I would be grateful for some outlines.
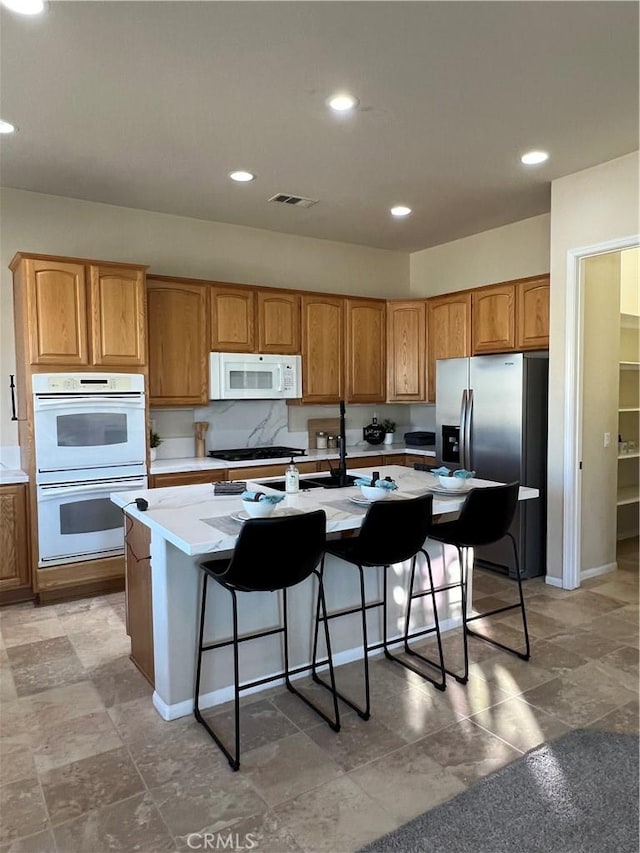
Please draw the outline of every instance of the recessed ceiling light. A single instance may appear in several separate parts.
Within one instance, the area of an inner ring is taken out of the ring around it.
[[[249,182],[254,180],[255,175],[247,171],[237,170],[229,173],[229,177],[233,180],[237,182]]]
[[[0,134],[8,134],[13,133],[15,130],[15,126],[6,121],[0,120]]]
[[[44,0],[0,0],[1,3],[7,8],[20,14],[29,15],[37,15],[44,11],[45,5]]]
[[[329,98],[327,102],[331,109],[338,112],[345,112],[351,110],[359,103],[357,98],[347,93],[336,93]]]
[[[544,151],[534,150],[526,153],[521,156],[521,162],[526,165],[537,165],[543,163],[549,158],[549,154]]]
[[[400,206],[395,206],[390,209],[391,214],[395,217],[405,217],[412,213],[412,209],[406,206],[398,205]]]

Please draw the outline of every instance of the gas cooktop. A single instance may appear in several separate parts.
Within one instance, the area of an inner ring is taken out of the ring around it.
[[[292,456],[301,456],[306,455],[305,449],[294,448],[282,446],[269,446],[267,447],[259,447],[209,451],[209,456],[226,461],[244,461],[270,459],[284,457],[289,458]]]

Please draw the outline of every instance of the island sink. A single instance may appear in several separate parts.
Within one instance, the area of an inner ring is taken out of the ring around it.
[[[342,487],[339,480],[329,475],[325,476],[311,477],[301,477],[299,481],[299,486],[300,490],[320,488],[329,488],[333,489]],[[281,491],[285,491],[285,479],[280,479],[271,481],[258,481],[258,485],[263,485]],[[355,478],[347,474],[346,481],[346,486],[353,485]]]

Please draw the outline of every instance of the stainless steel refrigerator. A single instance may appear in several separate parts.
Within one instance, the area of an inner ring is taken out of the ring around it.
[[[438,360],[436,371],[436,457],[449,467],[474,470],[479,478],[508,482],[516,481],[541,490],[539,499],[519,502],[511,531],[516,539],[523,577],[532,577],[546,573],[546,481],[547,445],[548,355],[535,352]],[[511,543],[506,537],[502,542],[476,550],[476,560],[482,565],[515,576]]]

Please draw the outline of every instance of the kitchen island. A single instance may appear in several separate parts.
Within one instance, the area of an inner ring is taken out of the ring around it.
[[[154,707],[166,721],[190,714],[193,708],[197,621],[202,572],[197,568],[204,555],[224,557],[233,550],[242,522],[233,518],[243,507],[239,496],[214,496],[211,484],[115,493],[110,498],[130,516],[125,527],[128,542],[132,526],[147,528],[150,538],[149,554],[133,553],[137,564],[150,557],[150,620],[152,627]],[[357,486],[340,489],[315,489],[286,496],[276,510],[277,514],[322,509],[327,513],[327,535],[336,536],[359,528],[367,508],[350,500],[361,495]],[[311,579],[290,591],[291,666],[298,667],[309,663],[313,620],[313,583]],[[227,648],[204,657],[200,705],[204,708],[232,699],[231,652]],[[243,681],[259,679],[281,671],[281,639],[278,635],[244,646],[241,664]],[[336,559],[327,558],[325,568],[325,590],[329,609],[353,606],[358,603],[359,590],[356,571]],[[274,627],[279,621],[278,595],[256,592],[241,597],[239,609],[240,633]],[[210,583],[205,636],[208,642],[227,639],[231,632],[231,613],[227,593]],[[376,467],[382,477],[391,476],[399,486],[392,499],[413,497],[438,487],[438,480],[431,474],[399,466]],[[332,630],[332,647],[336,666],[361,657],[362,651],[358,616],[341,619]],[[403,625],[407,577],[406,565],[392,567],[393,589],[390,596],[389,637],[399,636]],[[428,542],[436,586],[455,579],[459,572],[457,549]],[[442,631],[460,623],[460,603],[458,589],[439,594],[438,607]],[[434,494],[434,514],[456,513],[461,508],[465,495],[447,496]],[[382,572],[374,568],[366,573],[367,600],[378,599]],[[432,616],[424,598],[424,606],[416,609],[415,629],[432,625]],[[380,639],[380,616],[370,611],[370,641]],[[537,498],[537,490],[521,486],[520,500]],[[143,498],[149,503],[146,512],[138,508],[134,499]],[[361,469],[350,472],[357,476],[370,476],[373,469]],[[496,484],[473,479],[472,486],[484,487]],[[133,642],[137,627],[130,618],[129,629]],[[296,548],[294,543],[283,543],[283,547]],[[259,488],[250,482],[247,488]]]

